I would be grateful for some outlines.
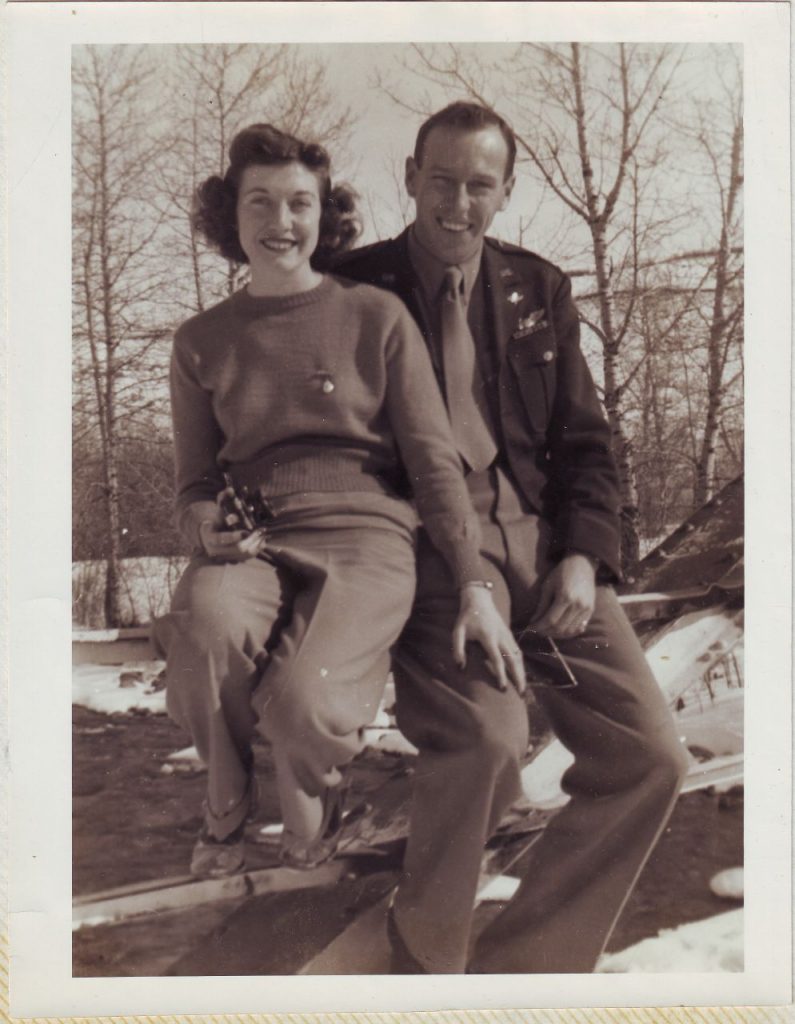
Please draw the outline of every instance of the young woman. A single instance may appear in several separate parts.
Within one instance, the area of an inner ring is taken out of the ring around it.
[[[503,659],[519,686],[522,671],[512,636],[496,610],[480,569],[478,529],[425,345],[404,305],[388,292],[321,273],[312,261],[349,245],[358,232],[351,192],[331,188],[329,156],[322,147],[300,141],[268,125],[253,125],[234,137],[225,178],[210,177],[199,190],[195,225],[223,256],[250,264],[250,284],[182,325],[176,333],[172,355],[171,392],[176,453],[177,511],[182,530],[197,549],[175,592],[171,613],[156,624],[156,638],[167,657],[167,698],[170,715],[189,732],[209,772],[203,824],[190,869],[201,876],[233,873],[244,864],[244,827],[254,807],[252,739],[257,728],[271,743],[284,824],[282,858],[293,866],[312,866],[333,855],[341,813],[341,767],[361,749],[361,731],[377,711],[389,668],[389,653],[409,613],[413,598],[416,513],[399,490],[407,475],[420,518],[460,586],[461,609],[452,639],[461,662],[466,641],[481,642],[497,675],[504,678]],[[225,478],[268,499],[273,515],[266,532],[227,529],[216,498],[225,488]]]

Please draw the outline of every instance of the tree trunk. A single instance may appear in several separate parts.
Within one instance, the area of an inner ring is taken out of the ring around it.
[[[115,458],[106,459],[106,506],[108,550],[106,556],[106,574],[104,608],[106,627],[118,627],[122,625],[122,617],[120,596],[121,592],[119,489]]]
[[[723,410],[724,386],[723,380],[729,340],[731,335],[729,320],[726,315],[726,308],[729,277],[729,262],[732,249],[731,229],[737,200],[742,181],[740,167],[742,151],[742,120],[738,119],[734,127],[730,157],[729,180],[725,206],[722,210],[722,227],[715,267],[715,288],[708,343],[707,408],[705,427],[696,467],[694,494],[694,507],[698,508],[711,499],[715,491],[716,452]]]
[[[617,352],[607,345],[604,352],[605,394],[605,406],[611,431],[612,448],[618,472],[621,504],[620,514],[621,522],[621,566],[625,575],[630,576],[639,558],[639,532],[638,527],[639,515],[633,444],[625,427],[617,378]]]

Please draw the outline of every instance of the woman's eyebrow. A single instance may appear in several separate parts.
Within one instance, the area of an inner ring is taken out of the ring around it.
[[[241,194],[245,195],[258,194],[263,194],[268,195],[272,194],[270,189],[265,186],[255,185],[241,191]],[[291,194],[291,198],[302,196],[311,197],[315,194],[310,190],[299,190]]]

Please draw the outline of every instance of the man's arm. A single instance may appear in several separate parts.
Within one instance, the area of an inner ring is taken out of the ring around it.
[[[621,574],[619,548],[620,529],[619,520],[620,497],[618,476],[611,450],[611,431],[597,396],[593,380],[580,348],[578,315],[572,298],[569,278],[563,277],[553,298],[553,316],[558,347],[556,391],[548,430],[549,462],[550,476],[557,502],[552,551],[553,557],[562,558],[576,553],[588,556],[600,567],[601,575],[618,580]]]
[[[590,372],[580,349],[579,321],[568,277],[563,277],[553,298],[553,317],[558,345],[556,392],[548,432],[550,474],[557,500],[557,512],[553,526],[552,556],[558,560],[541,584],[536,614],[529,625],[540,634],[563,638],[581,635],[587,627],[595,606],[597,575],[609,579],[620,579],[619,528],[620,497],[617,473],[610,446],[610,429],[599,402]]]

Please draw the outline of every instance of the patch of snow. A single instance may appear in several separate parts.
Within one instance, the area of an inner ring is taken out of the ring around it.
[[[128,713],[134,710],[146,711],[155,714],[166,713],[164,689],[154,689],[154,683],[163,667],[163,662],[142,662],[116,666],[77,665],[73,667],[73,688],[72,703],[106,714]],[[126,677],[122,686],[122,675]],[[140,672],[140,678],[133,679]]]
[[[710,889],[718,897],[734,900],[744,899],[744,868],[738,867],[719,871],[710,881]]]
[[[206,771],[206,766],[199,756],[195,747],[191,746],[169,754],[160,770],[162,774],[170,775],[175,774],[185,775],[201,773]]]
[[[94,927],[98,925],[106,924],[112,922],[115,918],[105,915],[95,915],[72,921],[72,933],[82,928]]]
[[[744,917],[742,908],[704,920],[683,925],[675,929],[664,930],[656,937],[647,939],[620,952],[602,955],[597,965],[596,973],[707,972],[741,972],[744,968]]]
[[[174,752],[168,755],[167,761],[171,762],[176,761],[181,761],[194,762],[202,764],[195,746],[191,746]]]
[[[386,752],[414,755],[418,754],[417,748],[406,739],[400,731],[395,728],[384,729],[371,727],[364,730],[364,738],[365,746]]]
[[[742,613],[723,610],[704,609],[679,616],[646,651],[646,658],[659,685],[668,698],[672,700],[693,685],[699,685],[710,661],[714,661],[737,645],[742,636]]]
[[[520,880],[511,876],[505,875],[499,875],[489,881],[487,885],[479,892],[477,898],[478,902],[489,901],[493,901],[506,902],[511,899],[516,892],[520,884]]]
[[[527,765],[521,770],[521,785],[525,798],[534,808],[551,809],[564,805],[570,798],[561,788],[562,776],[574,761],[574,756],[557,740],[553,740]]]
[[[257,835],[266,838],[278,837],[281,836],[284,830],[284,825],[280,822],[269,824],[263,826],[258,830]]]

